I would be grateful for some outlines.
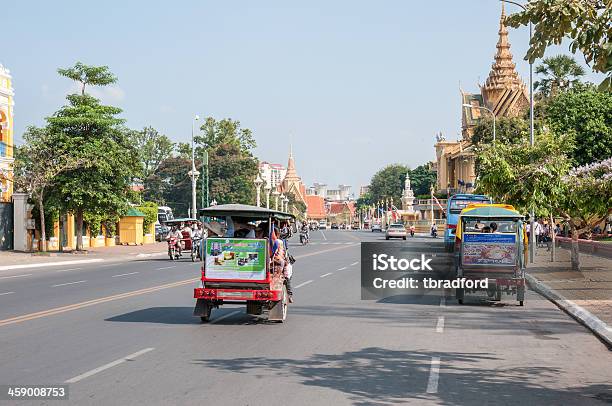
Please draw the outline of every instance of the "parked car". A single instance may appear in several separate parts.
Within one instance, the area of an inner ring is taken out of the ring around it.
[[[330,228],[333,229],[339,229],[339,227],[337,223],[332,223]]]
[[[321,220],[320,222],[319,220],[319,226],[318,228],[322,230],[327,229],[327,222],[325,220]]]
[[[406,229],[404,225],[400,223],[396,223],[398,224],[391,224],[387,229],[385,235],[386,240],[389,240],[391,238],[401,238],[406,241],[407,234]]]
[[[160,224],[156,224],[155,227],[155,237],[156,241],[163,241],[166,237],[169,231],[169,228],[165,225]]]
[[[351,226],[351,229],[355,230],[359,230],[360,226],[359,222],[355,221],[357,222],[353,222]]]
[[[382,232],[382,227],[380,223],[374,223],[376,224],[372,224],[371,231],[374,232]]]

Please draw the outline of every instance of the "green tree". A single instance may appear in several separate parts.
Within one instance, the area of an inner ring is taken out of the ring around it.
[[[534,89],[539,91],[540,98],[547,98],[555,95],[560,91],[566,90],[580,82],[580,78],[585,75],[584,69],[577,63],[573,57],[565,55],[557,55],[557,56],[545,58],[542,64],[537,66],[535,72],[544,77],[539,80],[534,82]]]
[[[407,166],[399,164],[391,164],[380,170],[372,177],[369,190],[373,202],[383,201],[392,198],[395,205],[400,204],[406,176],[409,170]]]
[[[154,202],[144,202],[142,205],[135,207],[145,215],[143,222],[143,235],[145,235],[149,232],[151,225],[155,224],[157,220],[158,210],[158,205]]]
[[[304,216],[307,209],[306,205],[301,200],[297,200],[293,193],[286,193],[286,197],[289,199],[288,204],[289,212],[295,215],[299,220],[304,219]]]
[[[431,186],[435,186],[437,180],[437,176],[436,171],[432,170],[429,164],[425,164],[419,166],[410,172],[411,187],[415,195],[419,195],[426,194],[430,192]]]
[[[51,146],[56,144],[53,134],[45,128],[28,127],[23,137],[25,144],[16,150],[15,171],[15,180],[17,188],[29,192],[36,203],[40,220],[41,242],[41,250],[46,252],[46,237],[45,200],[57,177],[67,171],[81,169],[86,161],[79,157],[75,157],[61,151],[54,150]]]
[[[171,207],[176,217],[188,215],[188,209],[191,203],[191,180],[188,173],[191,168],[191,160],[180,156],[167,158],[161,163],[156,172],[145,180],[144,198]]]
[[[558,134],[569,134],[575,138],[575,150],[570,154],[576,166],[584,165],[603,160],[612,156],[612,93],[598,91],[591,87],[582,87],[560,93],[551,99],[544,105],[540,107],[546,125],[554,132]]]
[[[255,199],[255,188],[253,183],[258,171],[258,161],[253,155],[252,151],[256,144],[251,130],[241,128],[240,122],[227,118],[218,121],[209,116],[201,127],[202,134],[198,134],[194,139],[196,144],[196,157],[203,157],[205,149],[208,153],[208,169],[210,196],[210,200],[214,199],[219,203],[238,203],[251,204]],[[178,149],[180,155],[191,154],[191,148],[186,144],[179,144]],[[198,188],[198,193],[202,192]]]
[[[255,201],[255,196],[256,192],[253,182],[258,172],[258,161],[249,153],[245,153],[241,151],[239,145],[225,143],[217,146],[209,150],[209,176],[210,198],[215,200],[220,204],[236,203],[251,204]]]
[[[154,174],[163,160],[171,156],[175,146],[173,142],[166,136],[159,133],[155,128],[148,126],[139,131],[135,131],[131,132],[136,149],[139,151],[143,170],[143,180]]]
[[[537,58],[541,58],[549,45],[560,45],[565,37],[572,39],[569,50],[574,53],[579,50],[584,55],[585,61],[594,71],[603,73],[607,75],[606,79],[599,85],[601,90],[612,89],[612,6],[609,0],[530,0],[526,6],[526,10],[512,15],[507,18],[506,24],[516,28],[522,25],[527,25],[531,22],[534,26],[534,33],[525,59],[533,63]]]
[[[479,161],[479,178],[476,192],[491,196],[494,201],[512,204],[519,210],[526,212],[533,210],[537,216],[547,216],[557,209],[560,199],[566,191],[562,184],[561,178],[567,174],[571,166],[571,161],[566,153],[571,147],[571,137],[560,137],[549,133],[539,134],[533,147],[527,142],[512,144],[503,144],[499,143],[483,146],[480,150],[477,157]]]
[[[519,143],[529,138],[529,122],[525,118],[519,117],[500,117],[495,121],[496,131],[496,141],[503,144],[508,143]],[[474,129],[472,139],[472,143],[477,147],[483,144],[490,144],[493,140],[493,120],[489,116],[481,118]]]
[[[85,96],[85,89],[86,85],[100,86],[104,86],[112,84],[116,82],[117,78],[112,74],[107,66],[92,66],[86,65],[78,61],[73,67],[67,68],[59,68],[58,73],[62,76],[66,77],[80,83],[81,85],[81,95]]]
[[[584,233],[590,240],[593,227],[602,222],[612,214],[612,157],[600,162],[583,166],[574,169],[562,179],[567,192],[562,197],[559,211],[569,224],[572,236],[571,255],[572,269],[579,271],[580,269],[578,237]]]
[[[54,200],[58,206],[75,213],[77,238],[77,250],[82,250],[83,220],[84,212],[105,213],[110,217],[115,216],[128,208],[128,189],[134,178],[140,175],[139,155],[126,129],[122,127],[124,120],[117,116],[122,112],[119,108],[102,105],[99,100],[87,94],[72,94],[67,96],[68,104],[46,119],[48,123],[48,129],[54,136],[55,143],[48,146],[58,153],[74,157],[88,163],[86,168],[67,171],[55,178]],[[73,68],[59,71],[63,75],[79,81],[83,84],[103,85],[114,82],[114,76],[104,67],[83,67],[78,64]],[[84,72],[79,79],[75,79],[80,72]]]
[[[214,149],[217,145],[228,144],[237,146],[242,153],[250,153],[256,145],[251,129],[242,129],[239,121],[228,118],[217,121],[212,117],[208,117],[200,128],[202,134],[195,137],[196,142],[202,149]]]

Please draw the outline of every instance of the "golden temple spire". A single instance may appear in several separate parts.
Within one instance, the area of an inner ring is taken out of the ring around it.
[[[516,66],[513,61],[513,57],[510,51],[510,45],[508,37],[508,30],[505,24],[506,15],[503,1],[499,23],[498,40],[496,47],[497,48],[491,70],[485,83],[481,88],[486,103],[492,106],[496,106],[500,100],[504,91],[511,90],[519,90],[522,92],[525,87],[516,70]]]

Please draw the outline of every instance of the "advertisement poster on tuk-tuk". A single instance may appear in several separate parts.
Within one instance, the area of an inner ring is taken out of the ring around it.
[[[260,239],[216,238],[209,238],[206,240],[205,263],[205,274],[207,278],[218,279],[264,280],[266,277],[266,239]]]
[[[516,263],[516,234],[476,233],[465,233],[463,237],[463,257],[462,261],[463,265],[506,265],[511,266]]]

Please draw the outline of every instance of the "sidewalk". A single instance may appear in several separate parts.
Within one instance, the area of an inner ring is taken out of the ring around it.
[[[582,272],[571,271],[570,254],[568,250],[561,248],[556,249],[556,262],[550,262],[550,252],[543,248],[537,248],[534,264],[530,264],[527,269],[527,273],[550,288],[555,294],[586,310],[607,325],[601,327],[612,332],[612,259],[605,258],[581,253],[580,258]]]
[[[0,251],[0,268],[18,265],[37,264],[43,265],[44,264],[69,261],[86,261],[90,262],[99,261],[123,261],[148,257],[165,255],[168,245],[164,242],[157,243],[138,246],[123,246],[105,247],[89,248],[84,252],[80,253],[74,252],[67,252],[61,253],[55,252],[51,252],[47,255],[43,255],[38,253],[25,253],[10,251]]]

